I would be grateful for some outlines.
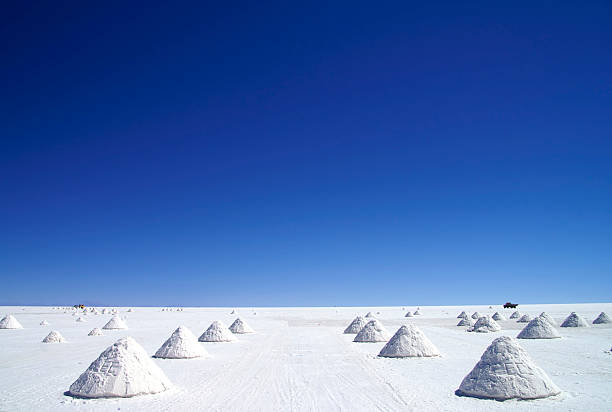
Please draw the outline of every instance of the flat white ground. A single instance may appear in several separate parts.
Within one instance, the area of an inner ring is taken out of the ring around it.
[[[456,327],[456,315],[462,310],[490,314],[503,309],[486,306],[421,307],[422,317],[403,318],[406,310],[414,311],[416,307],[318,308],[236,308],[237,313],[257,331],[251,335],[240,335],[237,343],[202,343],[213,357],[199,360],[154,360],[164,371],[176,388],[160,394],[123,399],[82,400],[63,395],[70,385],[104,349],[123,336],[132,336],[152,355],[180,324],[187,326],[198,336],[215,320],[223,320],[228,326],[236,316],[227,308],[187,308],[182,312],[162,312],[160,308],[135,308],[131,314],[120,308],[120,315],[127,316],[128,331],[104,331],[105,336],[90,337],[86,335],[93,327],[102,327],[111,316],[88,314],[86,323],[75,322],[75,317],[47,307],[0,307],[0,317],[12,312],[24,326],[24,330],[0,330],[0,411],[115,410],[308,411],[335,410],[358,411],[435,411],[556,410],[593,411],[612,410],[612,327],[608,325],[593,325],[589,328],[560,328],[563,339],[547,340],[520,340],[520,343],[563,391],[561,395],[543,400],[501,402],[459,397],[454,394],[464,376],[471,370],[491,341],[501,335],[516,336],[523,325],[512,320],[499,322],[504,331],[487,334],[467,333],[463,327]],[[426,359],[383,359],[376,356],[385,343],[352,343],[353,335],[342,335],[343,330],[357,314],[363,314],[373,311],[391,333],[406,322],[418,325],[442,353],[442,357]],[[520,305],[520,311],[534,316],[545,310],[560,323],[571,311],[576,311],[590,322],[603,310],[612,316],[612,304]],[[42,344],[42,340],[50,330],[59,330],[69,342],[64,344]],[[39,326],[43,319],[49,322],[50,326]],[[513,311],[502,310],[507,317]]]

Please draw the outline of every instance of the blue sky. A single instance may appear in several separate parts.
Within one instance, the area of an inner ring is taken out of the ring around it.
[[[3,59],[0,69],[0,212],[0,304],[196,305],[201,306],[400,305],[611,301],[612,292],[612,34],[610,2],[515,2],[504,7],[486,2],[430,2],[374,3],[336,2],[229,4],[201,2],[173,4],[111,2],[99,5],[42,2],[35,5],[11,4],[0,17]]]

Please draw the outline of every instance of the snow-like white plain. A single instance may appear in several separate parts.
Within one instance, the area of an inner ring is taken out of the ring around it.
[[[498,322],[503,330],[493,333],[466,333],[466,327],[457,327],[457,315],[463,310],[491,316],[497,310],[507,318],[514,311],[496,305],[466,306],[421,307],[421,317],[404,318],[406,311],[417,307],[317,308],[238,308],[233,316],[230,308],[186,308],[182,311],[163,311],[159,308],[136,308],[128,314],[127,308],[118,308],[119,314],[126,317],[130,330],[106,330],[103,336],[88,337],[91,327],[101,327],[111,318],[109,314],[88,316],[88,323],[75,322],[70,312],[44,307],[0,307],[0,317],[12,313],[25,329],[0,329],[0,411],[51,411],[74,410],[128,411],[197,410],[224,411],[320,411],[336,410],[357,411],[507,411],[611,411],[612,399],[612,324],[592,325],[588,328],[559,328],[560,339],[519,340],[519,344],[562,391],[559,396],[531,401],[497,401],[455,396],[455,391],[494,339],[503,335],[515,337],[525,325],[512,320]],[[77,399],[64,394],[70,386],[103,351],[122,337],[132,336],[151,357],[179,325],[185,325],[198,336],[216,319],[230,324],[237,315],[247,321],[258,333],[241,335],[239,341],[227,343],[200,343],[211,355],[207,358],[185,359],[150,359],[161,368],[173,385],[171,389],[161,393],[122,399]],[[377,357],[385,343],[353,343],[354,335],[342,333],[355,316],[372,311],[387,330],[396,331],[401,325],[416,324],[441,352],[441,357],[397,359]],[[602,312],[612,313],[612,303],[596,304],[520,305],[520,311],[534,317],[545,311],[559,324],[574,310],[590,323]],[[67,341],[59,346],[41,343],[52,328],[60,331]],[[53,326],[40,326],[44,318]]]

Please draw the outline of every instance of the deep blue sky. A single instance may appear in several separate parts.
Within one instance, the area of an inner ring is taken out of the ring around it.
[[[5,5],[1,14],[0,115],[0,304],[58,304],[247,306],[302,305],[407,305],[521,302],[612,301],[612,2],[474,2],[464,6],[453,2],[277,2],[167,4],[81,1],[72,4],[17,2]]]

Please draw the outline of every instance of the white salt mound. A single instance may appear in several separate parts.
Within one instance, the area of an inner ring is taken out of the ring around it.
[[[513,312],[509,318],[510,319],[517,319],[521,317],[522,315],[521,316],[520,312],[516,311],[514,312]]]
[[[229,329],[232,333],[237,334],[243,334],[254,333],[254,330],[244,321],[240,318],[238,318],[230,325]]]
[[[591,323],[596,324],[607,324],[612,323],[612,321],[605,312],[601,312],[599,316]]]
[[[109,330],[124,329],[128,329],[127,325],[126,324],[120,317],[115,315],[104,325],[102,329]]]
[[[421,313],[419,309],[417,309],[414,313],[415,316],[421,315]]]
[[[469,318],[468,314],[464,311],[463,311],[456,317],[462,319],[467,319]]]
[[[373,318],[375,317],[373,313],[372,312],[368,312],[365,316],[367,318]]]
[[[504,316],[498,312],[494,312],[496,313],[492,316],[493,320],[498,321],[502,321],[506,320]]]
[[[474,325],[474,321],[470,318],[463,318],[465,319],[461,319],[458,323],[457,326],[472,326]]]
[[[471,318],[476,320],[477,319],[481,318],[483,316],[478,313],[480,312],[474,312],[471,316]]]
[[[557,324],[553,318],[548,314],[545,312],[543,312],[538,316],[544,318],[547,322],[554,326],[557,326]]]
[[[354,339],[354,342],[386,342],[391,338],[390,334],[378,320],[375,319],[368,322],[358,333]]]
[[[347,327],[344,331],[344,334],[356,334],[364,327],[367,322],[363,317],[359,316],[357,316]]]
[[[525,350],[512,338],[504,336],[494,340],[490,346],[486,349],[480,360],[469,374],[463,380],[459,388],[455,393],[460,396],[468,396],[480,398],[495,399],[501,401],[511,399],[534,399],[543,398],[559,394],[560,390],[551,380],[543,370],[536,365]]]
[[[78,317],[76,320],[76,322],[86,322],[86,320],[82,317]]]
[[[103,334],[102,330],[98,328],[93,328],[88,334],[88,336],[102,336]]]
[[[187,359],[208,356],[208,353],[204,347],[199,344],[195,335],[185,326],[179,326],[157,351],[154,356],[157,358],[180,359]]]
[[[149,357],[144,349],[132,337],[126,337],[119,340],[100,354],[100,355],[78,379],[70,386],[69,394],[77,397],[92,398],[115,397],[130,397],[138,395],[158,393],[169,389],[172,385],[164,373]]]
[[[41,341],[44,343],[61,343],[66,342],[66,339],[57,331],[52,331]]]
[[[201,342],[228,342],[237,340],[231,331],[220,321],[214,321],[204,333],[197,339]]]
[[[382,349],[378,355],[382,357],[431,357],[440,355],[439,351],[433,344],[423,333],[419,328],[413,325],[403,325],[398,330]]]
[[[40,322],[40,325],[43,326],[48,326],[49,324],[50,323],[45,320],[44,320]]]
[[[413,315],[409,310],[405,315],[405,317],[413,317]]]
[[[553,325],[548,322],[544,317],[538,316],[529,322],[517,336],[517,338],[522,339],[547,339],[560,338],[560,335]]]
[[[0,329],[23,329],[23,327],[17,320],[14,316],[9,314],[5,316],[1,321],[0,319]]]
[[[467,329],[468,332],[477,332],[481,333],[496,332],[501,330],[501,326],[497,322],[487,315],[480,318],[476,321],[473,327]]]
[[[519,323],[527,323],[531,321],[531,317],[527,314],[526,314],[522,316],[516,321]]]
[[[564,321],[560,326],[563,327],[587,327],[589,326],[585,319],[583,318],[579,315],[574,312],[572,312]]]

